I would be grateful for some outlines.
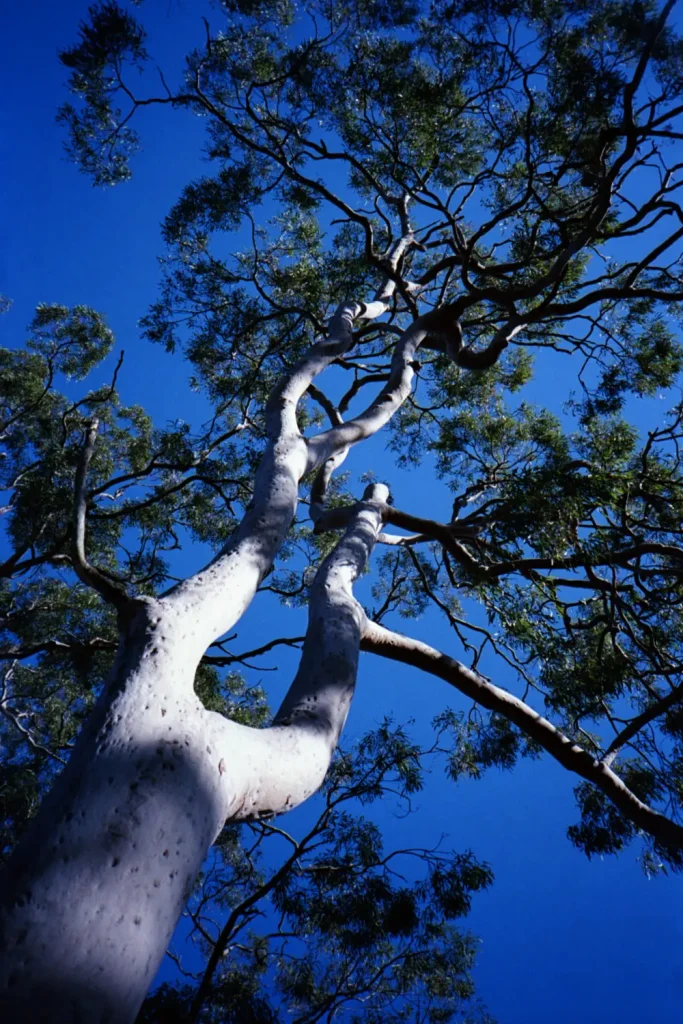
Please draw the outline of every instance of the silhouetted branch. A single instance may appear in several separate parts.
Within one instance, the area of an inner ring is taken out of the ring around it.
[[[97,591],[106,602],[112,604],[120,614],[130,612],[133,602],[122,587],[118,585],[89,563],[86,553],[86,527],[88,498],[87,491],[87,475],[94,451],[99,423],[98,418],[94,418],[86,425],[85,442],[76,472],[75,490],[74,533],[72,549],[72,564],[78,578],[86,585]]]

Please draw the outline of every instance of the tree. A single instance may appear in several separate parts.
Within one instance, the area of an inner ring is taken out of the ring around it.
[[[234,826],[223,829],[188,909],[205,964],[195,975],[180,968],[184,977],[202,983],[158,991],[143,1007],[140,1020],[206,1019],[275,1021],[282,999],[302,1023],[361,1000],[365,1016],[401,1020],[409,1008],[448,1019],[472,1000],[470,969],[475,945],[452,923],[468,911],[471,893],[489,884],[491,872],[468,853],[447,856],[442,849],[385,850],[375,823],[351,811],[400,792],[404,805],[421,787],[422,762],[429,754],[409,742],[403,731],[386,725],[333,765],[326,781],[324,808],[299,840],[267,822],[254,824],[245,840]],[[30,479],[13,493],[15,554],[22,558],[24,530],[56,533],[35,560],[39,566],[56,561],[73,513],[73,479],[82,460],[83,425],[90,433],[95,409],[105,429],[96,453],[108,479],[105,494],[136,479],[136,472],[112,475],[112,466],[123,461],[143,474],[151,443],[168,471],[184,464],[190,442],[201,449],[204,478],[214,483],[224,473],[209,437],[190,438],[186,431],[154,431],[141,409],[122,409],[113,382],[75,403],[56,391],[55,380],[67,373],[80,377],[114,340],[100,317],[88,310],[41,307],[32,323],[28,352],[4,352],[8,479]],[[7,724],[2,785],[3,853],[10,849],[38,797],[55,775],[50,766],[64,764],[75,736],[89,713],[116,644],[116,621],[91,590],[76,591],[50,573],[27,582],[21,569],[5,604],[5,629],[16,641],[1,651],[6,662],[0,708]],[[126,574],[145,590],[171,571],[160,561],[170,536],[187,524],[197,536],[207,536],[212,510],[200,488],[186,497],[183,486],[167,481],[140,500],[127,501],[124,509],[108,510],[88,539],[101,564],[115,563],[116,542],[122,540],[122,524],[137,533],[138,547],[127,554]],[[245,726],[263,727],[269,715],[262,690],[247,689],[239,675],[220,676],[218,670],[248,663],[273,647],[234,655],[220,642],[203,659],[194,682],[204,707]],[[267,896],[275,900],[279,917],[267,934],[250,934],[250,926]],[[404,880],[405,861],[422,865],[410,886]],[[287,850],[261,854],[275,836],[289,844]],[[306,937],[305,952],[291,950],[293,936]],[[219,970],[227,948],[233,950],[229,971]],[[476,1003],[467,1019],[483,1019]],[[46,518],[38,494],[52,510]],[[6,578],[14,573],[10,559],[5,564]],[[213,919],[228,916],[216,932]],[[214,529],[226,529],[219,515]]]
[[[88,310],[40,309],[29,354],[7,357],[7,483],[15,485],[7,562],[9,658],[63,658],[55,708],[80,698],[72,680],[106,657],[115,616],[120,639],[115,665],[69,760],[8,869],[4,901],[5,985],[23,1018],[56,999],[53,1019],[133,1020],[208,849],[225,824],[284,812],[321,786],[346,717],[361,649],[433,672],[486,710],[464,718],[445,711],[439,724],[453,777],[544,750],[577,776],[581,819],[569,836],[589,854],[613,852],[642,836],[651,866],[681,867],[681,542],[680,405],[642,440],[624,418],[634,398],[670,388],[682,365],[675,327],[680,298],[681,209],[677,199],[682,44],[668,24],[674,3],[530,2],[444,3],[252,4],[222,3],[221,24],[190,57],[180,87],[150,73],[143,29],[113,2],[94,6],[77,45],[63,55],[77,100],[62,110],[74,157],[100,185],[123,181],[137,140],[130,123],[148,106],[180,108],[205,118],[214,173],[188,185],[164,224],[166,255],[162,293],[143,323],[148,338],[185,351],[216,411],[204,434],[154,430],[141,412],[117,407],[113,385],[71,406],[51,389],[54,371],[84,372],[111,341],[100,317]],[[258,729],[216,713],[198,665],[241,616],[266,578],[271,589],[308,600],[309,623],[298,672],[271,728]],[[345,493],[338,470],[350,449],[388,425],[400,468],[432,455],[454,495],[451,513],[395,509],[383,484],[370,483],[360,503]],[[580,364],[572,424],[513,398],[531,375],[533,349]],[[416,615],[434,602],[473,661],[470,667],[380,623],[391,612]],[[203,570],[166,590],[163,554],[182,528],[223,547]],[[378,541],[389,549],[380,559],[373,616],[358,604],[351,591]],[[522,698],[481,674],[482,659],[521,682]],[[308,564],[271,571],[295,539]],[[226,259],[226,236],[248,225],[251,243]],[[66,595],[71,571],[110,607],[102,614],[87,588]],[[300,491],[308,499],[312,533],[295,520]],[[76,640],[55,640],[76,606]],[[131,526],[139,531],[135,549],[116,565]],[[26,805],[37,797],[19,778],[13,791]],[[108,636],[90,630],[88,619],[108,622]]]

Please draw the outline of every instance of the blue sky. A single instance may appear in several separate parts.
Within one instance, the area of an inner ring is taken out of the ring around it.
[[[683,1003],[683,887],[680,878],[645,879],[631,850],[621,857],[589,862],[565,839],[565,827],[577,819],[571,792],[576,780],[548,759],[522,763],[512,774],[490,772],[483,782],[453,785],[436,775],[417,801],[421,817],[404,820],[386,814],[387,844],[406,845],[406,826],[425,846],[445,833],[455,849],[469,849],[492,865],[497,878],[492,889],[476,898],[467,926],[482,939],[477,976],[479,994],[502,1024],[596,1024],[607,1018],[623,1024],[679,1020]],[[57,61],[57,50],[73,41],[86,4],[68,0],[58,6],[41,0],[35,4],[13,5],[5,12],[0,47],[0,158],[2,169],[2,220],[4,244],[0,253],[0,291],[14,300],[11,311],[0,320],[0,343],[19,347],[37,302],[85,303],[105,313],[126,355],[119,381],[124,401],[143,403],[159,422],[181,418],[198,425],[208,412],[203,398],[189,391],[186,365],[141,339],[136,324],[155,296],[158,277],[157,256],[163,251],[158,225],[186,181],[200,172],[201,124],[174,112],[155,112],[144,125],[144,151],[135,164],[133,181],[115,189],[95,190],[65,157],[54,113],[64,94],[64,74]],[[347,743],[390,712],[399,721],[414,719],[417,733],[424,736],[433,715],[458,699],[443,683],[365,655],[362,662],[357,698],[347,727]],[[194,4],[148,0],[144,7],[154,26],[149,48],[168,66],[178,66],[175,58],[204,33]],[[263,623],[274,614],[283,616],[282,634],[298,635],[303,620],[301,612],[283,613],[266,599],[255,602],[239,631],[245,648],[268,640]],[[381,473],[381,446],[378,441],[354,452],[347,465],[354,480],[368,470]],[[432,615],[414,627],[421,637],[458,655],[444,625]],[[277,658],[282,671],[262,676],[275,707],[292,674],[293,657]],[[552,366],[524,396],[534,400],[557,389],[560,367]],[[438,507],[445,496],[426,471],[419,476],[420,500]],[[398,492],[396,503],[418,513],[426,511],[409,505],[417,481],[413,474]],[[94,385],[110,378],[110,365],[96,370]],[[201,552],[187,552],[187,569],[201,564]],[[648,419],[656,414],[656,406],[647,406]]]

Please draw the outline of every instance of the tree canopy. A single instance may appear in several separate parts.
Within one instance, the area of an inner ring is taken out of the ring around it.
[[[349,451],[385,430],[384,483],[431,466],[448,498],[441,507],[384,503],[362,650],[435,674],[474,704],[466,714],[446,691],[434,742],[453,780],[513,766],[521,756],[551,756],[576,776],[577,817],[567,835],[590,858],[635,846],[648,872],[683,867],[683,508],[680,310],[683,42],[672,25],[674,2],[515,0],[473,2],[228,0],[207,12],[205,40],[180,69],[158,68],[139,13],[110,2],[93,5],[74,45],[61,54],[74,98],[60,109],[71,156],[99,186],[126,182],[153,107],[181,126],[183,112],[203,119],[208,173],[188,183],[164,221],[161,292],[141,322],[145,337],[183,355],[214,412],[206,424],[155,426],[143,409],[120,402],[117,369],[110,384],[73,398],[74,388],[115,346],[103,316],[86,307],[39,306],[24,350],[2,350],[2,482],[10,552],[2,564],[3,851],[7,853],[59,770],[101,688],[117,642],[117,612],[130,594],[157,595],[175,582],[174,550],[198,540],[220,550],[253,504],[255,475],[292,382],[310,351],[322,352],[296,412],[309,455],[298,514],[262,587],[294,606],[307,604],[316,570],[335,544],[359,496],[341,467]],[[268,821],[224,828],[190,907],[209,970],[203,983],[153,995],[140,1016],[203,1014],[201,1020],[278,1020],[278,998],[309,1022],[344,1006],[349,1020],[450,1020],[469,1003],[472,942],[452,925],[492,876],[471,854],[413,851],[422,864],[414,883],[399,885],[372,821],[347,815],[345,801],[370,802],[396,786],[405,797],[418,789],[420,752],[399,724],[387,723],[332,764],[320,819],[305,840],[294,840]],[[233,673],[266,652],[303,641],[287,631],[285,612],[259,650],[235,654],[229,637],[207,649],[195,685],[204,706],[249,725],[266,725],[265,697]],[[270,894],[279,922],[268,938],[245,937],[260,897]],[[431,608],[443,616],[443,651],[421,642],[419,617]],[[638,430],[639,402],[664,395],[670,412]],[[286,852],[275,872],[257,862],[262,843],[278,837]],[[210,900],[229,923],[218,939],[201,921]],[[329,325],[345,315],[351,326],[343,344],[324,346]],[[548,403],[527,399],[536,374]]]

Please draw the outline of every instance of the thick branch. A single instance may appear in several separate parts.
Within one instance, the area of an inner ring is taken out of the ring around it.
[[[355,686],[361,636],[365,628],[365,612],[353,596],[352,585],[365,568],[381,527],[381,508],[389,493],[385,486],[370,485],[362,502],[358,504],[343,538],[319,568],[311,591],[308,627],[298,671],[270,729],[260,730],[240,725],[212,712],[206,712],[214,726],[215,748],[224,753],[218,770],[225,775],[226,820],[241,820],[269,816],[293,808],[317,790],[323,781],[348,713]]]
[[[484,369],[494,364],[511,339],[525,326],[515,317],[497,332],[486,350],[475,352],[461,348],[461,331],[458,318],[460,308],[455,304],[430,311],[417,319],[404,331],[395,348],[389,377],[384,387],[364,412],[343,424],[323,432],[310,440],[308,470],[313,470],[332,455],[373,435],[389,421],[409,396],[416,365],[416,355],[420,346],[429,340],[428,344],[445,352],[459,365],[472,369]],[[434,342],[434,331],[438,332],[438,341]]]
[[[419,539],[431,539],[440,542],[449,550],[453,550],[455,538],[470,539],[475,538],[480,533],[480,525],[475,523],[463,523],[455,522],[444,524],[403,512],[391,505],[385,503],[381,509],[382,523],[390,523],[419,535]],[[353,511],[354,506],[345,506],[329,510],[316,524],[315,532],[319,533],[344,527]],[[405,538],[405,540],[417,541],[418,537]],[[461,553],[461,546],[458,544],[458,557]],[[385,539],[384,543],[392,543],[391,539]],[[395,538],[395,544],[403,538]]]
[[[384,521],[407,530],[428,535],[446,545],[451,546],[453,538],[472,539],[480,533],[480,527],[476,524],[470,524],[455,522],[444,524],[407,513],[387,504],[384,510]]]
[[[350,302],[340,306],[331,321],[329,336],[315,345],[275,387],[266,404],[266,426],[269,442],[256,474],[252,503],[240,525],[213,561],[198,573],[174,587],[166,596],[183,613],[190,608],[202,625],[191,635],[198,659],[215,639],[228,631],[247,609],[283,542],[296,513],[300,481],[309,468],[309,443],[301,434],[296,417],[298,403],[318,375],[353,344],[353,319],[372,320],[386,311],[396,288],[396,281],[386,278],[371,303]],[[343,458],[341,445],[317,462],[314,469],[331,456],[336,457],[319,480],[315,503],[322,506],[328,481],[334,468]],[[394,243],[387,258],[387,266],[395,268],[413,237],[409,235]]]
[[[342,425],[323,432],[309,441],[308,471],[315,469],[333,455],[373,435],[390,420],[409,395],[414,374],[414,363],[416,352],[429,333],[430,325],[429,315],[418,319],[404,332],[395,349],[392,360],[390,376],[385,386],[365,411]]]
[[[361,641],[361,649],[411,665],[439,677],[482,706],[503,716],[548,752],[563,766],[599,788],[631,822],[664,845],[683,850],[683,828],[637,798],[604,761],[597,760],[519,698],[487,681],[483,676],[430,646],[368,622]]]
[[[397,268],[403,256],[414,240],[405,214],[404,235],[391,246],[383,264],[388,276],[378,290],[373,303],[368,306],[364,314],[364,319],[374,319],[387,309],[399,283]],[[334,471],[344,462],[349,450],[349,445],[342,445],[331,453],[322,463],[316,462],[319,467],[311,492],[311,516],[315,523],[324,512],[327,489]],[[353,386],[343,398],[338,408],[332,408],[328,410],[334,429],[343,428],[342,414],[354,391]],[[415,290],[415,285],[406,285],[407,290]],[[382,374],[379,379],[391,380]]]

